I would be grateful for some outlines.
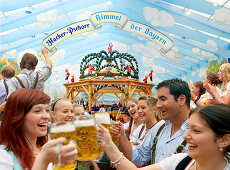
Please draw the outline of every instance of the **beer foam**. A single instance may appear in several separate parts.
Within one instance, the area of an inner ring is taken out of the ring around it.
[[[56,133],[69,132],[75,131],[75,126],[72,124],[68,123],[63,125],[57,126],[55,126],[51,128],[50,132],[52,133]]]
[[[76,128],[79,127],[94,126],[95,126],[95,122],[94,119],[90,119],[86,120],[76,120],[75,119],[74,124]]]
[[[96,123],[106,124],[110,124],[110,118],[109,114],[99,113],[94,115],[96,116],[95,117]]]

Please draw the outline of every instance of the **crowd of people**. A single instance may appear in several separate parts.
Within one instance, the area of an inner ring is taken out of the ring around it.
[[[105,156],[113,168],[124,170],[140,168],[156,170],[180,170],[184,169],[189,170],[230,170],[230,83],[230,64],[226,63],[221,65],[218,74],[212,73],[207,73],[203,81],[198,81],[194,83],[192,89],[190,90],[187,82],[177,78],[162,81],[156,86],[157,92],[157,96],[140,96],[138,99],[134,98],[128,98],[125,104],[127,110],[120,110],[123,120],[113,121],[109,130],[99,123],[98,124],[97,140],[105,150]],[[15,70],[9,66],[5,66],[1,72],[3,81],[0,85],[1,94],[0,99],[1,104],[0,108],[3,112],[0,130],[0,170],[27,169],[38,170],[53,169],[53,164],[71,164],[76,159],[77,151],[75,142],[70,142],[64,145],[66,138],[50,139],[49,130],[53,123],[62,122],[72,122],[77,115],[79,117],[91,114],[80,104],[72,104],[67,98],[57,98],[52,101],[50,97],[43,92],[44,82],[51,76],[52,63],[46,50],[42,48],[42,53],[47,64],[40,70],[36,72],[34,71],[38,62],[37,57],[28,53],[23,56],[20,64],[21,72],[18,76],[14,76]],[[92,159],[90,163],[95,170],[101,169]],[[118,138],[119,144],[118,148],[113,142],[112,137]],[[106,107],[101,107],[100,112],[106,112]]]

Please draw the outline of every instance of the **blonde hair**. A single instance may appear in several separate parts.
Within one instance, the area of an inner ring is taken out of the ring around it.
[[[153,96],[146,96],[148,95],[139,97],[138,102],[139,100],[143,100],[147,101],[147,104],[151,107],[155,108],[158,101],[158,99]],[[158,108],[154,113],[156,120],[159,121],[162,119],[160,110]]]
[[[82,106],[84,105],[74,104],[73,107],[74,109],[78,107],[83,108],[84,110],[86,109]]]
[[[128,98],[126,102],[126,106],[128,102],[131,101],[137,104],[138,104],[138,99],[136,98]]]
[[[50,112],[55,111],[56,111],[56,107],[58,102],[61,101],[69,101],[70,103],[69,99],[65,98],[63,98],[57,97],[59,98],[55,98],[55,99],[51,101],[50,108]],[[53,116],[50,116],[51,120],[51,123],[54,122],[53,118],[51,117]]]
[[[53,100],[52,101],[50,105],[50,109],[51,111],[55,111],[55,109],[57,105],[58,102],[61,101],[69,101],[70,103],[70,100],[66,98],[59,98],[61,97],[57,98]]]
[[[222,73],[223,71],[223,76],[224,80],[222,84],[221,90],[224,91],[227,89],[227,85],[230,80],[230,64],[229,63],[225,63],[221,65],[219,69]]]

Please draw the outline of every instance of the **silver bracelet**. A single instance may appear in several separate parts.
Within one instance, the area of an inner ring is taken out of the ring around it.
[[[120,165],[120,160],[125,158],[124,157],[123,153],[122,152],[121,155],[118,159],[114,161],[110,161],[110,166],[113,168],[118,167],[116,166]]]

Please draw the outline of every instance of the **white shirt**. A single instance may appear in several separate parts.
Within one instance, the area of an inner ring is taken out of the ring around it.
[[[178,154],[173,154],[173,155],[162,160],[158,163],[157,163],[161,168],[163,170],[175,170],[175,169],[180,162],[189,154],[185,153],[180,153]],[[185,170],[187,170],[192,166],[195,161],[196,160],[191,160],[189,164],[186,166]]]
[[[136,145],[140,144],[141,143],[146,132],[146,128],[145,124],[142,124],[138,126],[133,132],[131,137],[130,142],[135,144]],[[143,128],[143,130],[141,129]],[[141,132],[141,136],[140,134]],[[142,130],[142,133],[141,131]]]
[[[207,102],[208,97],[208,93],[206,92],[205,94],[201,95],[199,100],[202,104],[203,103]],[[196,103],[195,105],[194,101],[191,100],[190,105],[193,109],[197,108]]]
[[[161,168],[163,170],[175,170],[175,169],[180,162],[189,154],[185,153],[180,153],[178,154],[173,154],[173,155],[162,160],[158,163],[157,163]],[[185,170],[187,170],[194,164],[195,160],[193,158],[186,167]],[[227,160],[227,164],[225,168],[223,169],[226,170],[230,170],[230,165],[228,161]]]
[[[0,149],[0,170],[14,170],[14,164],[12,158],[8,153],[6,150],[2,149]],[[53,170],[53,168],[52,163],[50,163],[47,169],[48,170]]]
[[[228,82],[226,91],[221,94],[223,95],[219,96],[224,99],[227,95],[228,94],[230,93],[230,82]]]
[[[216,85],[216,89],[219,96],[222,96],[222,92]],[[213,97],[209,92],[208,95],[208,99],[213,99]]]
[[[129,122],[122,124],[124,125],[124,129],[127,130],[129,126]]]

